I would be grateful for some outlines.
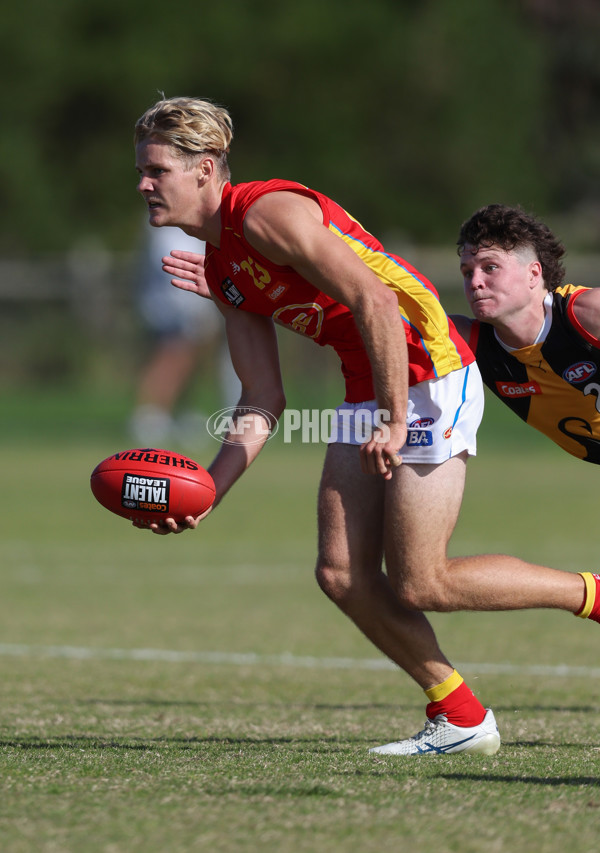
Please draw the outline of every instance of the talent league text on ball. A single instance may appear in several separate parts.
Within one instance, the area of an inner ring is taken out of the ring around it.
[[[123,478],[122,497],[122,505],[127,508],[135,508],[152,511],[167,512],[168,508],[170,482],[168,478],[152,478],[126,473]]]

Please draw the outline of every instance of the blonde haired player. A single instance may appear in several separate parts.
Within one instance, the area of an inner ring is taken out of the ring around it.
[[[278,180],[230,185],[225,165],[232,123],[223,109],[201,99],[176,98],[159,101],[138,120],[135,132],[138,189],[146,201],[152,226],[176,225],[207,243],[206,258],[176,251],[164,264],[178,286],[203,294],[207,288],[224,316],[232,361],[242,383],[239,411],[267,412],[277,419],[285,405],[273,319],[321,345],[333,346],[340,358],[347,390],[336,441],[328,445],[319,494],[319,542],[316,575],[322,589],[377,647],[418,683],[428,698],[426,727],[417,735],[372,750],[383,754],[495,753],[501,741],[492,711],[485,709],[441,651],[423,611],[490,610],[551,606],[573,612],[580,608],[585,586],[582,577],[499,555],[450,559],[446,551],[461,505],[467,457],[473,454],[483,404],[482,383],[471,353],[443,311],[434,286],[407,261],[386,251],[379,241],[331,199],[296,182]],[[257,414],[257,428],[230,435],[209,467],[217,488],[216,505],[255,459],[268,436],[262,416]],[[204,515],[178,526],[172,518],[153,528],[156,533],[180,532],[197,526]],[[367,412],[373,416],[373,434],[364,442],[352,429],[353,417],[363,425]]]

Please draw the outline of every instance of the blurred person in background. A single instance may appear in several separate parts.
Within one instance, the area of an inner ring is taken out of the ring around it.
[[[192,449],[199,448],[208,441],[205,414],[192,408],[182,409],[182,402],[199,372],[211,382],[216,365],[218,372],[223,406],[233,404],[239,396],[239,383],[233,370],[225,342],[223,321],[209,301],[196,298],[170,284],[169,277],[162,269],[162,258],[174,249],[204,253],[204,243],[176,228],[157,229],[145,224],[143,244],[137,273],[135,296],[139,315],[149,339],[151,352],[144,362],[136,390],[135,407],[129,422],[130,435],[138,445],[162,446],[171,442]]]
[[[247,429],[231,431],[209,468],[217,488],[216,506],[258,455],[285,406],[274,321],[337,351],[346,381],[346,395],[326,453],[318,504],[319,548],[316,572],[320,587],[382,652],[413,678],[428,698],[425,728],[415,736],[372,749],[377,754],[405,755],[468,752],[495,754],[501,743],[493,712],[482,705],[443,653],[424,611],[489,610],[555,608],[574,613],[591,597],[590,618],[600,617],[600,589],[581,575],[534,565],[504,554],[448,558],[447,549],[462,502],[467,458],[476,452],[476,435],[483,409],[483,386],[473,356],[442,309],[434,286],[403,258],[386,253],[381,243],[331,199],[296,182],[277,180],[231,185],[227,156],[233,133],[229,113],[204,99],[174,98],[157,102],[136,122],[135,139],[139,188],[154,226],[175,225],[207,242],[206,257],[174,251],[164,266],[178,286],[203,295],[209,291],[225,318],[229,349],[243,388],[238,410],[255,414]],[[153,527],[154,533],[179,533],[196,527],[209,512],[178,525],[173,518]]]
[[[600,465],[600,288],[564,284],[565,272],[562,262],[566,250],[546,224],[520,207],[492,204],[478,210],[462,225],[457,243],[466,297],[475,319],[457,316],[452,318],[475,354],[484,382],[497,397],[523,420],[579,459]]]

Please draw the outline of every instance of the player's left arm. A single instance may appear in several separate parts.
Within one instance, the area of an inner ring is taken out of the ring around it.
[[[580,293],[573,303],[573,312],[576,318],[583,328],[590,334],[600,340],[600,288],[591,288]]]
[[[399,451],[406,441],[406,414],[408,398],[408,358],[405,332],[396,296],[369,268],[347,244],[324,225],[322,211],[316,201],[290,192],[278,192],[264,195],[251,206],[244,220],[244,234],[249,243],[274,263],[290,267],[320,290],[350,309],[363,339],[371,364],[377,401],[380,408],[390,413],[385,431],[375,431],[373,438],[363,446],[361,456],[363,467],[368,473],[380,473],[386,478],[391,477],[391,468],[400,463]]]

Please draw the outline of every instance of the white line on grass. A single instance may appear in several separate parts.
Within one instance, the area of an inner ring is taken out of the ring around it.
[[[297,656],[289,653],[275,654],[237,653],[233,652],[166,650],[145,648],[139,649],[100,648],[73,646],[55,646],[0,643],[0,656],[47,658],[132,660],[143,661],[163,661],[179,663],[212,664],[242,666],[281,666],[297,668],[326,669],[395,670],[396,666],[386,659],[362,659],[335,657]],[[600,667],[572,666],[564,664],[552,665],[525,665],[506,663],[457,663],[456,667],[461,673],[523,675],[547,677],[573,677],[600,678]]]

